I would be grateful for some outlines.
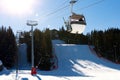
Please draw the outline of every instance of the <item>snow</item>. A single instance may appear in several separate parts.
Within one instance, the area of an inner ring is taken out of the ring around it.
[[[0,67],[2,65],[2,61],[0,59]]]
[[[120,66],[119,64],[115,64],[102,58],[97,57],[91,50],[88,45],[81,45],[69,44],[65,44],[63,41],[59,40],[53,40],[53,45],[54,55],[55,53],[58,59],[58,68],[54,70],[50,71],[40,71],[39,69],[37,75],[31,76],[30,66],[23,66],[23,63],[27,65],[29,65],[28,64],[25,60],[26,46],[25,48],[22,44],[20,51],[22,55],[22,53],[24,54],[24,58],[22,60],[26,62],[21,63],[20,66],[23,67],[19,69],[18,73],[18,79],[16,80],[120,80],[120,76],[119,78],[120,72]],[[0,80],[15,80],[16,78],[16,73],[15,69],[9,70],[5,69],[1,72],[0,73]],[[25,70],[22,69],[24,68]],[[23,48],[25,49],[22,49]]]
[[[18,52],[19,50],[18,57],[19,55],[18,60],[18,65],[20,70],[26,69],[30,69],[30,66],[27,62],[27,46],[25,43],[21,44],[21,46],[19,46]]]

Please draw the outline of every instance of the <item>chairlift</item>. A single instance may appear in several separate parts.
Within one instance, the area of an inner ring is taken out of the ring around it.
[[[86,26],[86,21],[84,15],[73,13],[73,4],[77,2],[76,0],[72,0],[70,1],[71,7],[71,14],[73,15],[69,16],[69,21],[65,21],[64,19],[65,23],[66,28],[67,26],[67,31],[71,33],[76,34],[76,33],[79,34],[83,33],[84,30]]]
[[[80,34],[83,33],[84,29],[85,29],[86,25],[85,17],[83,15],[79,14],[77,14],[73,13],[70,17],[69,20],[70,18],[70,23],[69,28],[70,26],[71,32],[69,29],[70,33],[76,33]]]

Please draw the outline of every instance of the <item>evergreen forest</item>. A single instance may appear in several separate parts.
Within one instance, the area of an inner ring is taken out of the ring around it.
[[[116,28],[110,28],[104,31],[100,30],[99,31],[97,30],[92,31],[91,33],[87,35],[89,40],[88,39],[89,44],[91,44],[95,46],[95,48],[94,48],[96,52],[97,52],[100,57],[103,57],[108,59],[114,62],[119,63],[120,63],[120,29]]]
[[[55,29],[51,30],[48,28],[42,31],[38,29],[35,29],[34,32],[34,57],[35,55],[34,62],[34,66],[38,67],[41,70],[49,70],[53,63],[51,61],[53,57],[52,44],[52,40],[53,40],[57,39],[62,40],[66,42],[66,44],[72,44],[89,45],[93,45],[94,47],[94,49],[99,57],[102,57],[107,59],[116,63],[120,63],[120,29],[116,28],[110,28],[106,30],[94,30],[89,33],[85,34],[87,35],[81,34],[72,34],[68,32],[63,28],[65,27],[62,27],[58,30]],[[1,59],[5,67],[9,68],[13,67],[16,63],[17,57],[17,48],[16,39],[14,34],[10,26],[8,29],[3,26],[0,29],[0,61]],[[27,59],[30,64],[31,62],[31,31],[23,31],[25,32],[21,32],[21,35],[25,37],[20,37],[20,43],[26,43],[27,45]]]
[[[10,26],[8,29],[2,26],[0,29],[0,59],[3,63],[3,64],[6,68],[10,68],[14,66],[16,62],[16,57],[17,59],[16,55],[17,57],[16,52],[17,54],[17,49],[16,40],[13,32]]]

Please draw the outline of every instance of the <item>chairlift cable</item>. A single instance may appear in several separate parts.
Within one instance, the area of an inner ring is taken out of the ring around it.
[[[68,5],[65,6],[60,8],[52,12],[42,16],[43,17],[49,17],[65,9],[70,6]],[[41,18],[38,18],[38,20],[41,20]]]
[[[52,12],[46,15],[47,16],[54,14],[68,7],[70,5],[66,5],[66,6],[60,8],[55,11]]]
[[[51,12],[45,15],[43,15],[44,17],[52,15],[68,7],[69,5],[63,6],[65,3],[67,3],[68,0],[64,1],[61,5],[58,6],[60,7]],[[40,19],[39,17],[38,21]],[[62,5],[63,7],[61,7]]]
[[[79,9],[82,10],[90,7],[98,4],[106,0],[100,0],[98,1],[93,3],[89,5],[82,8]],[[67,5],[63,7],[58,9],[59,10],[57,10],[46,15],[47,16],[53,15],[54,14],[70,6],[68,5]],[[78,1],[80,0],[76,0]],[[78,8],[77,10],[79,10]]]
[[[52,12],[45,15],[42,16],[49,16],[54,14],[70,6],[68,5],[67,5],[63,7],[61,7]],[[64,1],[61,5],[65,5],[64,4],[67,3],[68,0]],[[79,0],[77,0],[77,1],[78,1]],[[39,19],[38,18],[38,20],[39,20]]]
[[[50,16],[55,14],[61,11],[62,10],[63,10],[71,5],[67,5],[65,6],[60,8],[55,10],[55,11],[52,12],[42,16],[46,16],[44,17],[49,16]],[[93,3],[87,6],[83,7],[79,9],[75,9],[78,10],[83,10],[87,8],[91,7],[100,3],[106,0],[100,0],[98,1]],[[66,1],[61,4],[64,4],[68,1],[66,0]],[[40,19],[39,17],[38,21]],[[80,0],[76,0],[78,1]]]
[[[76,10],[81,10],[91,7],[100,3],[106,0],[100,0],[98,1],[93,3],[87,6],[83,7],[79,9]]]
[[[49,16],[61,11],[62,10],[70,6],[68,5],[65,6],[60,8],[55,10],[55,11],[52,12],[47,14],[47,15],[44,16]],[[100,0],[96,2],[82,8],[76,10],[82,10],[90,7],[100,3],[106,0]],[[80,0],[76,0],[78,1]],[[66,1],[65,0],[65,2],[66,2]]]

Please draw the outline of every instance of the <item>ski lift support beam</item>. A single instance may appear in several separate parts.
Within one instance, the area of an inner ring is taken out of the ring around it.
[[[76,0],[72,0],[70,1],[71,7],[71,14],[73,14],[73,4],[77,2]]]

